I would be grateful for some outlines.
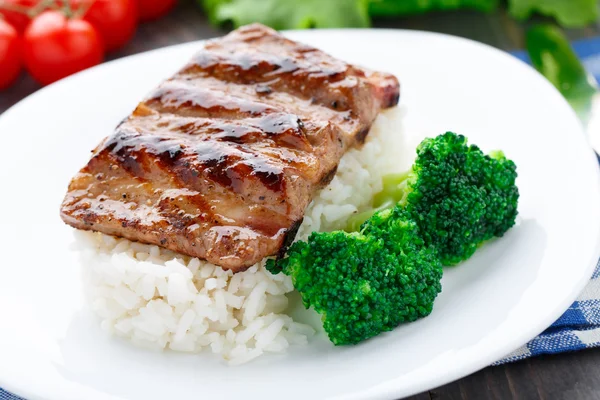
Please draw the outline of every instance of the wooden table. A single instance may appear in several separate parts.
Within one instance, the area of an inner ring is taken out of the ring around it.
[[[573,353],[540,357],[502,366],[489,367],[461,380],[413,397],[411,399],[480,399],[484,398],[499,399],[600,399],[600,348]],[[478,40],[504,50],[515,50],[523,47],[523,33],[526,26],[516,22],[504,13],[485,15],[473,12],[457,12],[396,19],[375,21],[375,27],[427,30],[446,33]],[[182,0],[177,9],[164,19],[142,25],[138,30],[134,39],[124,48],[108,57],[109,60],[164,46],[223,35],[223,31],[211,27],[202,12],[191,0],[187,1]],[[0,114],[17,102],[40,88],[30,77],[24,75],[17,84],[5,92],[0,92]],[[573,40],[600,34],[600,26],[594,26],[589,28],[568,31],[569,38]]]

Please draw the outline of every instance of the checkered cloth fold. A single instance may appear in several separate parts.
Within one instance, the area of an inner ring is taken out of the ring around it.
[[[553,354],[590,348],[600,346],[600,261],[591,279],[576,301],[565,311],[563,315],[541,334],[494,364],[497,365],[512,362],[534,356],[545,354]]]
[[[26,400],[18,396],[12,394],[0,388],[0,400]]]

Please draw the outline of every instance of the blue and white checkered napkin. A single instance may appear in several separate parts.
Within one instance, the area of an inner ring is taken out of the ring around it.
[[[600,261],[590,281],[574,303],[567,309],[563,315],[541,334],[494,364],[497,365],[515,361],[534,356],[545,354],[552,354],[578,350],[600,346]]]
[[[4,390],[0,388],[0,400],[26,400],[22,398],[5,391]]]
[[[561,317],[540,335],[494,364],[497,365],[511,362],[543,354],[552,354],[600,346],[600,261],[592,278],[579,297]],[[600,37],[575,42],[573,46],[587,69],[600,81]],[[25,400],[20,397],[14,395],[0,388],[0,400]],[[526,53],[521,51],[512,54],[526,62],[529,61]]]

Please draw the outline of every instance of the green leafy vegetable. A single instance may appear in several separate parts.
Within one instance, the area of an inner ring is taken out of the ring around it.
[[[597,81],[586,71],[566,38],[559,28],[548,25],[539,25],[532,28],[527,32],[526,43],[528,52],[533,65],[542,74],[560,91],[579,115],[582,120],[587,121],[593,97],[598,91]]]
[[[532,13],[537,12],[544,15],[554,17],[558,23],[567,27],[581,27],[593,22],[598,18],[598,4],[597,0],[509,0],[509,8],[511,15],[519,19],[525,19],[531,16]]]
[[[467,9],[471,9],[484,12],[490,12],[496,9],[499,0],[371,0],[369,6],[369,13],[374,16],[387,16],[406,15],[419,14],[434,11],[443,11],[454,10],[463,8]]]
[[[228,3],[228,0],[198,0],[202,5],[211,23],[215,25],[219,25],[222,23],[217,19],[216,14],[217,10],[223,5]]]
[[[262,23],[278,30],[287,29],[350,27],[369,27],[370,23],[367,0],[259,0],[204,0],[204,5],[213,23],[220,24],[231,21],[235,27],[255,22]]]
[[[398,16],[419,14],[435,11],[448,11],[462,9],[469,9],[484,12],[492,12],[498,8],[501,0],[196,0],[202,3],[212,23],[218,25],[231,21],[235,27],[254,22],[259,22],[277,29],[327,28],[340,27],[370,27],[371,16]],[[570,27],[581,27],[593,22],[599,17],[597,0],[508,0],[509,11],[515,18],[525,19],[536,13],[554,17],[558,23]]]

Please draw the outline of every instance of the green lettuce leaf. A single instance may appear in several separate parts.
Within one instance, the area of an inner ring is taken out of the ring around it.
[[[516,19],[527,19],[532,13],[537,12],[544,15],[554,17],[558,23],[566,27],[581,27],[593,22],[598,18],[598,7],[597,0],[509,0],[509,11]]]
[[[495,10],[498,4],[498,0],[371,0],[369,6],[369,13],[374,16],[390,16],[419,14],[434,11],[443,11],[461,9],[472,9],[485,12],[489,12]]]
[[[368,0],[228,0],[204,0],[203,4],[211,21],[216,24],[222,24],[226,22],[232,22],[235,27],[255,22],[259,22],[278,30],[285,29],[350,27],[370,27],[370,19],[368,13]]]
[[[259,22],[277,29],[298,29],[314,27],[321,28],[346,27],[366,27],[370,25],[370,16],[392,16],[420,14],[432,11],[444,11],[460,9],[469,9],[486,12],[495,11],[501,0],[196,0],[202,3],[212,23],[218,25],[230,22],[235,27],[254,22]],[[510,14],[519,19],[527,19],[535,12],[555,18],[558,23],[567,27],[581,27],[593,22],[599,17],[599,10],[597,0],[508,0]]]
[[[201,3],[211,23],[218,26],[218,22],[216,18],[216,10],[223,4],[225,4],[229,1],[225,0],[198,0],[198,3]]]
[[[526,36],[526,47],[531,60],[534,67],[548,79],[561,93],[569,102],[581,119],[587,123],[593,100],[598,92],[598,85],[593,76],[587,72],[562,31],[554,26],[548,25],[538,25],[529,29]]]

